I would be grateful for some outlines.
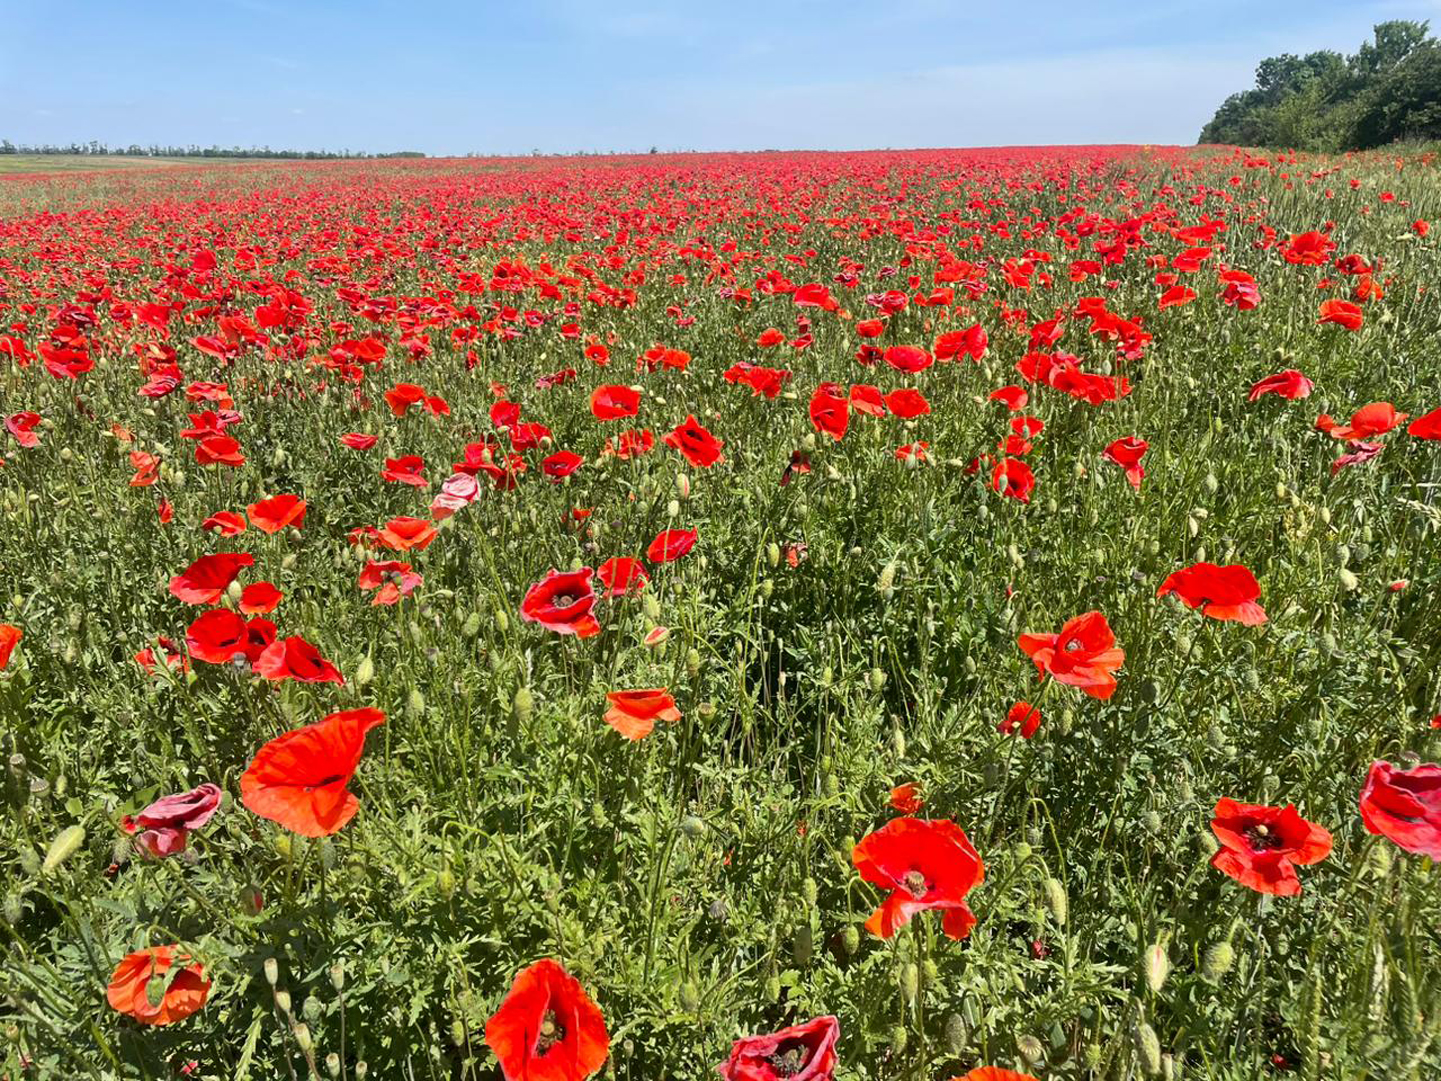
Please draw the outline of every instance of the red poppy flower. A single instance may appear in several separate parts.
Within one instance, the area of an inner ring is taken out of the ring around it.
[[[1018,732],[1021,737],[1028,740],[1034,736],[1042,720],[1042,715],[1039,709],[1024,701],[1020,701],[1011,706],[1005,719],[998,726],[997,730],[1002,734],[1012,734]]]
[[[656,719],[674,723],[680,720],[681,716],[674,699],[665,688],[606,692],[610,707],[602,718],[625,738],[635,742],[652,732]]]
[[[41,422],[42,418],[40,414],[32,411],[22,411],[6,417],[4,423],[6,428],[22,448],[33,448],[39,445],[39,437],[34,430]]]
[[[857,320],[854,327],[856,334],[863,339],[873,339],[879,337],[884,333],[885,327],[884,321],[880,319]]]
[[[201,557],[194,562],[183,572],[170,580],[169,591],[178,599],[185,603],[193,605],[216,604],[242,569],[254,565],[253,555],[238,553],[221,553]]]
[[[408,485],[419,488],[427,487],[429,482],[423,475],[424,461],[419,455],[409,455],[398,458],[387,458],[381,475],[384,480]]]
[[[1363,825],[1369,833],[1384,836],[1408,852],[1429,857],[1434,862],[1441,862],[1441,765],[1423,763],[1409,770],[1401,770],[1384,761],[1375,761],[1370,769],[1360,797],[1360,809]],[[1439,715],[1431,724],[1441,728]]]
[[[584,1081],[602,1067],[608,1055],[609,1038],[601,1011],[574,977],[553,959],[542,959],[519,972],[496,1013],[486,1022],[485,1041],[496,1056],[506,1081]]]
[[[357,587],[364,591],[379,590],[372,602],[372,606],[388,606],[396,604],[403,596],[408,596],[423,583],[423,577],[413,571],[411,564],[394,560],[386,561],[368,560],[357,580]]]
[[[1263,608],[1256,602],[1260,594],[1260,587],[1251,571],[1242,564],[1220,566],[1206,561],[1170,574],[1157,592],[1158,597],[1174,593],[1188,607],[1202,609],[1202,614],[1218,620],[1239,622],[1249,626],[1262,625],[1268,620]]]
[[[426,520],[407,516],[398,516],[390,520],[378,533],[377,542],[387,548],[397,551],[417,550],[422,551],[429,546],[438,534],[434,526]]]
[[[890,807],[906,815],[914,815],[921,810],[925,802],[921,795],[919,785],[909,782],[891,788],[889,796]]]
[[[245,655],[248,635],[246,621],[238,614],[227,609],[215,609],[206,612],[192,622],[187,630],[186,645],[192,658],[209,663],[218,664],[228,663],[237,655]]]
[[[1216,803],[1211,828],[1222,846],[1211,859],[1211,865],[1241,884],[1258,892],[1279,896],[1295,896],[1303,891],[1294,866],[1316,864],[1331,852],[1332,839],[1328,830],[1302,819],[1292,804],[1283,808],[1239,803],[1224,797]]]
[[[849,410],[849,398],[839,393],[840,388],[834,383],[825,383],[817,387],[810,401],[808,409],[812,425],[817,431],[826,434],[838,442],[842,439],[848,427],[850,417]]]
[[[989,400],[1000,402],[1013,412],[1018,411],[1025,408],[1029,401],[1028,392],[1022,387],[1015,385],[1009,385],[997,389],[989,395]]]
[[[664,436],[663,443],[677,450],[694,466],[705,469],[724,461],[721,451],[724,444],[698,422],[692,413],[671,432]]]
[[[240,612],[246,615],[269,614],[278,606],[285,595],[272,582],[262,581],[247,586],[242,592],[239,604]]]
[[[127,955],[114,970],[107,987],[107,1000],[111,1008],[143,1024],[164,1025],[183,1020],[202,1008],[207,1000],[211,985],[205,977],[205,968],[174,945],[148,948]],[[159,1001],[152,1004],[149,988],[152,981],[157,981],[164,989]],[[173,965],[183,969],[171,978],[167,975]]]
[[[228,436],[218,435],[201,440],[196,446],[195,458],[201,466],[216,465],[223,465],[231,467],[238,467],[244,465],[246,459],[237,440]]]
[[[1332,323],[1340,326],[1349,331],[1360,330],[1364,320],[1362,309],[1354,302],[1334,298],[1323,301],[1320,306],[1318,324]]]
[[[378,436],[361,433],[346,433],[340,437],[341,444],[353,450],[362,451],[370,449],[378,443]]]
[[[778,329],[774,328],[769,328],[761,333],[757,341],[757,346],[764,348],[769,348],[783,343],[786,339],[785,334]]]
[[[832,1081],[838,1060],[835,1048],[840,1034],[838,1020],[833,1016],[822,1016],[805,1023],[788,1027],[770,1034],[745,1037],[734,1042],[729,1058],[717,1068],[724,1081]]]
[[[547,573],[544,579],[529,588],[519,608],[522,620],[537,623],[555,633],[585,638],[600,634],[601,627],[593,614],[595,596],[592,584],[592,571],[589,567],[563,573],[553,569]]]
[[[1354,413],[1347,424],[1338,425],[1325,413],[1315,421],[1317,429],[1326,432],[1336,439],[1361,440],[1388,432],[1407,420],[1409,415],[1397,412],[1390,402],[1374,402],[1362,407]]]
[[[171,639],[159,635],[157,642],[164,654],[167,667],[189,672],[190,664]],[[157,660],[154,648],[147,647],[135,653],[133,658],[147,676],[154,675],[157,667]]]
[[[124,816],[120,827],[128,834],[137,835],[136,844],[153,858],[159,859],[185,850],[188,834],[204,827],[219,809],[223,798],[222,790],[214,784],[205,783],[187,792],[163,797],[153,802],[137,814]]]
[[[252,812],[302,836],[318,837],[336,834],[356,815],[360,801],[346,788],[358,768],[367,732],[385,722],[384,711],[368,707],[332,713],[316,723],[287,732],[261,746],[240,780],[241,801]]]
[[[878,387],[866,384],[858,384],[851,387],[849,397],[849,405],[857,413],[879,418],[886,416],[886,403],[881,391]]]
[[[627,418],[637,415],[641,393],[639,389],[624,385],[613,384],[599,386],[591,393],[590,404],[592,413],[599,421],[608,421]]]
[[[891,892],[865,923],[866,930],[888,940],[918,912],[933,909],[943,910],[942,930],[950,939],[963,939],[977,921],[964,900],[969,891],[984,882],[984,865],[963,830],[948,820],[924,820],[908,817],[894,819],[862,840],[853,848],[852,861],[864,880]]]
[[[1148,442],[1135,436],[1128,436],[1114,441],[1106,447],[1103,453],[1106,459],[1123,468],[1129,482],[1136,491],[1140,489],[1142,480],[1145,476],[1145,469],[1140,465],[1140,461],[1148,449]]]
[[[245,519],[239,514],[229,511],[221,511],[205,519],[201,526],[203,531],[213,531],[224,537],[234,536],[245,531],[247,527]]]
[[[300,528],[303,524],[307,507],[306,501],[293,494],[282,494],[251,504],[247,509],[251,525],[265,533],[272,535],[289,526]]]
[[[646,558],[651,562],[657,564],[668,563],[682,557],[691,551],[698,539],[698,531],[691,530],[666,529],[657,534],[646,550]]]
[[[648,575],[643,565],[639,560],[629,557],[614,557],[601,564],[596,572],[605,590],[605,597],[610,598],[640,593],[648,582]]]
[[[421,386],[409,383],[398,383],[390,390],[385,392],[384,396],[391,411],[396,417],[403,417],[415,404],[421,404],[434,415],[448,415],[450,410],[447,403],[441,398],[429,395]]]
[[[902,388],[891,392],[885,396],[885,403],[890,412],[903,419],[909,419],[931,413],[930,404],[920,391],[912,388]]]
[[[960,1077],[953,1079],[953,1081],[1038,1081],[1032,1075],[1024,1074],[1004,1068],[992,1066],[983,1066],[972,1070]]]
[[[1414,437],[1427,440],[1441,440],[1441,407],[1414,419],[1407,429],[1407,433]]]
[[[1168,289],[1158,300],[1158,309],[1163,310],[1172,307],[1184,306],[1198,298],[1196,291],[1186,286],[1177,284]]]
[[[298,635],[273,641],[260,655],[254,664],[255,671],[268,680],[281,681],[292,679],[300,682],[345,684],[344,678],[331,662],[323,657],[315,646]]]
[[[1268,394],[1275,394],[1290,401],[1308,397],[1314,389],[1314,383],[1297,369],[1288,369],[1257,381],[1252,387],[1248,396],[1248,401],[1253,402]]]
[[[947,332],[937,337],[934,344],[935,356],[937,360],[947,360],[957,358],[963,354],[967,355],[974,361],[980,361],[985,354],[988,344],[988,335],[984,327],[978,323],[962,330]]]
[[[602,454],[613,455],[622,460],[637,458],[649,453],[654,448],[654,435],[650,430],[631,429],[621,433],[619,437],[606,440]]]
[[[0,624],[0,671],[4,670],[8,665],[14,650],[23,637],[23,632],[17,627],[7,624]]]
[[[1117,685],[1114,673],[1124,662],[1124,650],[1115,647],[1115,637],[1104,616],[1097,610],[1066,620],[1058,634],[1021,634],[1018,639],[1019,648],[1031,658],[1042,679],[1048,674],[1061,683],[1077,687],[1092,697],[1108,700],[1114,693]]]
[[[547,457],[542,463],[542,472],[557,482],[574,473],[584,462],[584,458],[570,451],[562,450]]]
[[[912,345],[896,345],[886,349],[883,356],[884,361],[893,368],[907,374],[913,374],[930,367],[934,361],[932,355],[923,348]]]
[[[1023,503],[1029,503],[1035,484],[1034,473],[1025,462],[1017,458],[1006,457],[997,463],[993,471],[991,485],[993,490]]]

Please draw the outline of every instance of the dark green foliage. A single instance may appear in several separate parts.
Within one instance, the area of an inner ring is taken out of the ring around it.
[[[1374,26],[1373,41],[1365,43],[1349,58],[1325,49],[1300,57],[1290,54],[1266,58],[1257,66],[1255,88],[1229,96],[1201,132],[1198,142],[1321,150],[1369,149],[1402,139],[1441,138],[1441,47],[1428,33],[1429,23],[1394,19]]]

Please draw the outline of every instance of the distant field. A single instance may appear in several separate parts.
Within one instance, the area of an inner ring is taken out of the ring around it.
[[[58,173],[92,171],[107,169],[135,169],[162,168],[180,165],[216,164],[234,164],[267,159],[245,158],[216,158],[146,157],[111,155],[92,155],[0,154],[0,174],[21,173]]]

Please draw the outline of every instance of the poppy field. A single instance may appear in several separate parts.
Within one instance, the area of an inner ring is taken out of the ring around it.
[[[1068,147],[961,151],[377,161],[0,178],[0,739],[6,759],[0,833],[0,1078],[691,1079],[742,1081],[1441,1077],[1441,307],[1441,176],[1423,148],[1326,158],[1211,148]]]

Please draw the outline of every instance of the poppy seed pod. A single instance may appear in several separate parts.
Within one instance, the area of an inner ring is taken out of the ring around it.
[[[274,992],[274,1000],[278,1009],[284,1014],[290,1015],[292,1002],[289,992],[285,989],[281,989],[277,988]]]
[[[1044,1055],[1044,1047],[1038,1038],[1030,1034],[1024,1034],[1016,1037],[1016,1045],[1018,1053],[1027,1063],[1034,1064],[1040,1062]]]
[[[274,988],[278,981],[278,963],[276,958],[270,957],[263,962],[263,972],[268,985]]]

